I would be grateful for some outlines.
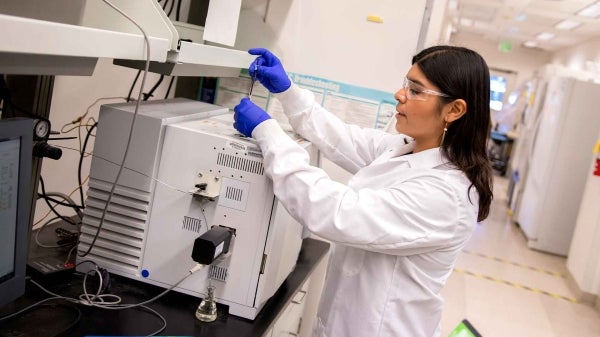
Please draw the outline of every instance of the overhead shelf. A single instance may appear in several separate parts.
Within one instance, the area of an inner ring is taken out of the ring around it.
[[[165,75],[176,76],[194,76],[217,77],[238,77],[241,68],[247,68],[256,56],[251,55],[246,52],[232,49],[182,41],[179,50],[171,56],[176,57],[176,61],[164,63],[156,62],[151,62],[149,71]],[[143,61],[115,59],[114,64],[142,70],[145,65]]]
[[[68,12],[67,19],[57,17],[55,3],[33,0],[4,0],[8,3],[0,7],[0,31],[0,73],[7,74],[88,75],[93,73],[98,58],[111,58],[115,64],[138,69],[144,69],[146,58],[144,39],[138,28],[127,19],[101,1],[88,1],[72,8],[63,1],[58,4],[66,7],[61,12]],[[150,71],[167,75],[225,77],[238,76],[240,69],[247,67],[255,57],[244,51],[204,44],[202,27],[171,21],[156,0],[112,0],[111,2],[141,26],[148,36],[150,44]]]
[[[21,74],[38,74],[91,75],[98,58],[113,58],[146,60],[146,55],[143,35],[139,35],[54,22],[0,14],[0,26],[2,30],[0,37],[0,72],[6,74],[14,73]],[[149,37],[150,47],[150,60],[157,62],[166,62],[169,46],[169,41],[163,38]]]

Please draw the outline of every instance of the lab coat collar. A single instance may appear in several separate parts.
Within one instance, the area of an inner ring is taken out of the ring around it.
[[[448,159],[444,156],[442,154],[439,147],[426,150],[416,153],[410,153],[395,159],[406,161],[411,168],[433,168],[441,166],[449,163]]]

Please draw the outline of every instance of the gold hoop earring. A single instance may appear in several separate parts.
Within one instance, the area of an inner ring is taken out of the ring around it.
[[[444,127],[443,132],[440,143],[440,148],[443,145],[445,137],[447,130],[448,123],[446,122]]]

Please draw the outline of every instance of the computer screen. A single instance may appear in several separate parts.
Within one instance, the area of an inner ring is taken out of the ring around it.
[[[0,121],[0,307],[14,300],[24,293],[25,285],[25,274],[27,255],[29,218],[30,214],[31,192],[30,188],[33,133],[33,121],[29,119],[6,119]]]

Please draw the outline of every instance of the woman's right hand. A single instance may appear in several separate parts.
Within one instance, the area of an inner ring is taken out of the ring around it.
[[[248,51],[251,55],[259,55],[251,64],[249,68],[249,73],[251,77],[259,80],[261,84],[267,88],[272,93],[279,93],[285,91],[291,86],[291,82],[279,59],[267,49],[261,48],[255,48]]]

